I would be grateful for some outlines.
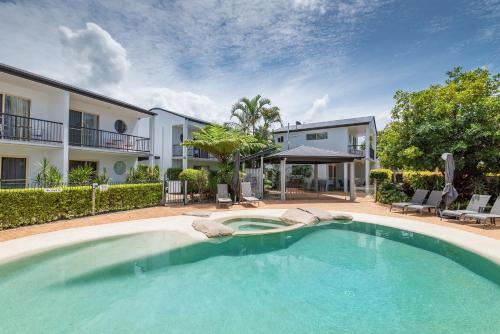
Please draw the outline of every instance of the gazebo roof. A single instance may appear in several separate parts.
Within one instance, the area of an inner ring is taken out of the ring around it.
[[[278,152],[265,157],[263,157],[266,162],[279,161],[286,158],[287,162],[301,164],[320,164],[329,163],[352,162],[356,159],[362,158],[362,156],[341,152],[327,150],[315,147],[305,146],[303,145],[298,147]]]

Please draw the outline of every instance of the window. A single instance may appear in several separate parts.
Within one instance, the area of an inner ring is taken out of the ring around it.
[[[74,169],[79,167],[90,166],[94,172],[97,172],[98,168],[97,163],[97,161],[84,161],[70,160],[69,163],[69,169],[70,171]]]
[[[127,127],[126,123],[122,120],[117,120],[116,122],[115,120],[114,126],[116,131],[121,134],[125,133],[127,129]]]
[[[78,145],[93,146],[97,146],[98,140],[98,136],[97,131],[99,127],[99,116],[97,115],[82,112],[73,110],[70,110],[69,119],[69,139],[70,145]]]
[[[284,138],[285,137],[281,136],[277,138],[277,142],[279,143],[283,143],[284,142]]]
[[[6,138],[28,138],[30,134],[30,108],[31,104],[30,100],[23,98],[10,95],[6,95],[0,94],[0,135]]]
[[[312,133],[306,134],[306,140],[323,140],[328,138],[328,133],[326,132],[321,132],[317,133]]]
[[[26,183],[26,158],[18,158],[2,157],[1,160],[0,188],[24,188]]]

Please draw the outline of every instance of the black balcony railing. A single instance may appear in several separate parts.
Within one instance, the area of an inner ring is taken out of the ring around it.
[[[52,143],[62,143],[62,134],[63,130],[62,123],[39,119],[2,113],[0,113],[0,139]]]
[[[351,155],[352,154],[360,156],[365,157],[365,145],[349,145],[348,147],[348,151]],[[369,150],[369,155],[371,159],[375,159],[375,153],[374,149],[370,147]]]
[[[148,138],[124,134],[121,134],[113,132],[81,127],[69,127],[69,145],[118,150],[132,152],[149,152],[150,148],[150,139]]]
[[[213,159],[215,159],[215,157],[209,153],[201,149],[188,147],[187,150],[187,157],[190,158]],[[173,145],[172,149],[172,153],[173,157],[182,157],[183,155],[183,146],[179,145]]]

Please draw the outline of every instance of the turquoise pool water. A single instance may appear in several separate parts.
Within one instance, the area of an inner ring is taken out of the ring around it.
[[[236,230],[241,231],[250,231],[265,230],[269,230],[289,226],[282,222],[277,220],[273,220],[257,218],[234,218],[236,219],[231,219],[224,222],[224,224],[231,227]]]
[[[500,268],[487,260],[446,243],[420,235],[384,227],[355,222],[349,225],[332,224],[268,235],[238,237],[196,244],[167,251],[164,247],[184,241],[184,235],[168,233],[148,233],[87,243],[48,252],[0,266],[0,333],[7,333],[493,333],[500,328]]]

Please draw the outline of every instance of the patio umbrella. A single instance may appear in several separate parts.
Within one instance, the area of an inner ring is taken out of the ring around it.
[[[441,157],[445,162],[445,186],[443,190],[443,195],[445,198],[446,208],[458,197],[458,193],[453,185],[454,173],[455,168],[453,156],[451,153],[443,153]]]
[[[233,160],[233,172],[232,183],[232,187],[234,191],[235,200],[235,202],[237,197],[239,202],[240,192],[240,172],[239,174],[240,166],[240,154],[239,150],[234,151]]]

